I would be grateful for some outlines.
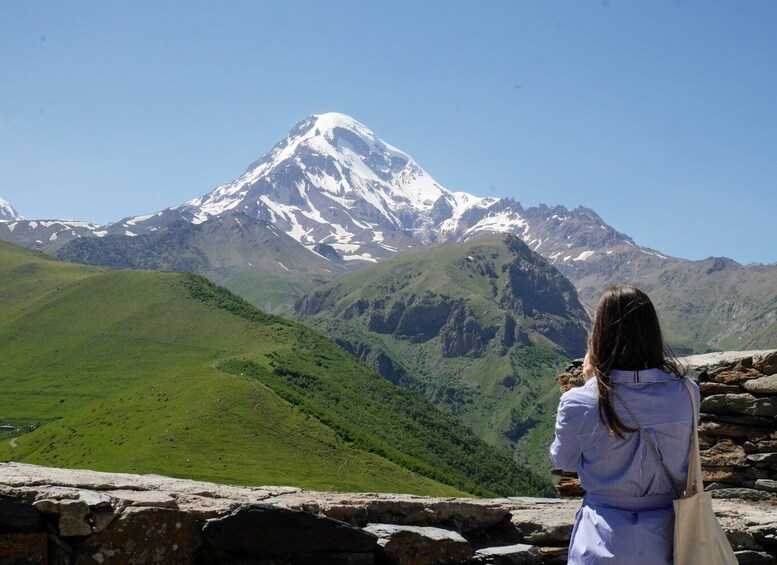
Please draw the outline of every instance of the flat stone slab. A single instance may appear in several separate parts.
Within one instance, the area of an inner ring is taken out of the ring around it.
[[[542,562],[542,552],[535,546],[524,544],[516,544],[507,546],[489,547],[480,549],[475,552],[475,562],[489,563],[495,565],[505,565],[534,564]]]
[[[165,508],[177,508],[176,500],[171,496],[163,492],[154,491],[128,490],[121,489],[109,491],[109,497],[119,506],[135,506]]]
[[[683,357],[679,359],[683,365],[691,367],[702,367],[711,366],[724,363],[734,363],[744,358],[749,357],[766,356],[777,351],[777,350],[751,350],[749,351],[717,352]]]

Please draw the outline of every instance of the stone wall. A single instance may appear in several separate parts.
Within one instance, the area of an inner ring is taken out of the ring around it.
[[[563,563],[579,500],[520,498],[484,499],[429,498],[404,495],[321,493],[285,487],[236,487],[150,475],[145,476],[47,468],[24,464],[0,463],[0,563],[7,565],[26,563],[67,565],[160,564],[314,564]],[[715,509],[742,563],[775,563],[777,552],[777,513],[773,501],[714,500]]]
[[[699,430],[701,455],[705,490],[714,491],[713,496],[754,500],[776,501],[777,485],[777,350],[769,351],[724,353],[693,356],[681,360],[688,369],[689,376],[698,383],[702,397]],[[559,378],[562,391],[582,384],[582,361],[578,360],[572,363]],[[582,491],[576,479],[564,478],[558,483],[562,494],[580,495]]]

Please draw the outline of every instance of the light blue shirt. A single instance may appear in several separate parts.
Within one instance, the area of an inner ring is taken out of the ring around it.
[[[672,563],[673,530],[674,515],[671,501],[676,497],[669,481],[650,448],[639,432],[625,433],[622,440],[610,435],[599,417],[597,381],[593,377],[584,386],[572,389],[562,395],[558,409],[554,440],[550,448],[550,456],[554,465],[568,471],[576,471],[587,494],[577,515],[571,541],[568,563],[615,563],[648,565]],[[692,416],[691,399],[683,382],[657,368],[637,372],[612,370],[612,383],[656,445],[678,487],[683,490],[686,479],[692,427],[698,420],[698,413]],[[622,422],[631,429],[637,427],[615,395],[611,395],[613,405]],[[699,404],[699,389],[694,383],[693,388]]]

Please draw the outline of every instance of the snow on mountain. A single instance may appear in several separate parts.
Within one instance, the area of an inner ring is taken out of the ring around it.
[[[14,244],[33,249],[51,252],[61,247],[71,240],[83,237],[99,237],[106,234],[104,226],[80,221],[56,220],[29,220],[19,219],[11,221],[0,221],[0,239]]]
[[[525,209],[512,199],[482,198],[463,192],[453,192],[440,185],[407,154],[385,142],[360,122],[339,112],[309,116],[293,128],[286,138],[249,166],[243,176],[204,195],[156,213],[132,217],[107,226],[67,225],[37,230],[29,223],[22,234],[4,234],[0,228],[0,238],[22,241],[26,236],[35,248],[57,247],[66,238],[112,235],[132,236],[152,233],[184,220],[197,225],[214,218],[239,214],[270,224],[314,253],[317,246],[328,245],[346,262],[376,262],[408,248],[451,241],[464,241],[492,233],[514,233],[563,270],[587,268],[602,255],[624,250],[633,253],[634,242],[612,229],[590,210],[540,207]]]
[[[310,249],[317,244],[329,244],[347,260],[375,261],[391,255],[397,251],[437,239],[432,218],[436,203],[442,198],[449,198],[457,210],[482,199],[463,194],[454,194],[442,187],[408,155],[383,141],[362,124],[350,117],[338,112],[311,116],[300,123],[268,153],[252,164],[241,177],[202,196],[149,217],[130,218],[112,229],[111,233],[131,225],[143,232],[159,228],[181,218],[198,224],[212,217],[239,212],[274,225]],[[378,231],[383,235],[379,239],[374,236]]]
[[[11,204],[4,199],[0,198],[0,221],[12,221],[23,220],[23,217],[18,214]]]
[[[270,196],[273,192],[261,182],[267,178],[277,181],[290,179],[298,194],[290,194],[288,200],[272,212],[282,217],[302,216],[322,223],[308,193],[310,189],[320,192],[336,205],[349,206],[360,200],[372,207],[366,215],[372,220],[380,218],[397,228],[408,227],[402,215],[405,211],[427,212],[442,194],[447,192],[406,154],[381,140],[370,130],[352,118],[337,112],[311,116],[296,126],[285,140],[278,144],[266,155],[251,165],[243,176],[229,184],[221,186],[207,195],[187,202],[181,208],[192,209],[198,219],[203,220],[205,215],[218,215],[234,209],[253,197]],[[304,218],[299,217],[299,223],[305,223]]]

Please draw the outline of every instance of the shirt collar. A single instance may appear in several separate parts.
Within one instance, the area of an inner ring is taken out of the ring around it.
[[[654,383],[675,380],[674,376],[659,369],[654,368],[637,371],[629,371],[613,369],[610,372],[611,381],[617,383]]]

